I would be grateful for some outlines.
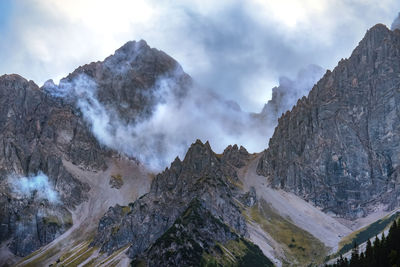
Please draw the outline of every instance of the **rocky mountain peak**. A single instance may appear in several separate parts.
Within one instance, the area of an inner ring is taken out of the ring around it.
[[[130,41],[123,45],[123,46],[116,50],[114,54],[108,57],[104,60],[104,64],[112,71],[122,71],[138,70],[144,67],[150,63],[152,63],[148,61],[157,60],[160,65],[154,63],[154,67],[164,71],[168,71],[179,64],[169,56],[163,52],[149,46],[145,40],[141,40],[139,41]]]
[[[126,43],[121,47],[115,51],[113,58],[117,58],[118,57],[123,58],[129,61],[134,61],[131,59],[133,59],[139,54],[144,54],[143,50],[147,50],[148,51],[152,49],[150,47],[145,40],[141,40],[139,41],[129,41]]]
[[[379,23],[373,26],[369,29],[367,31],[364,37],[361,42],[362,42],[366,39],[370,38],[370,35],[387,35],[389,32],[390,31],[388,27],[385,25],[381,23]]]
[[[215,154],[212,150],[208,141],[203,144],[200,140],[196,140],[196,142],[191,145],[187,152],[185,157],[183,161],[184,168],[188,170],[193,171],[193,175],[199,174],[204,171],[204,169],[212,166],[218,162]]]
[[[9,75],[4,75],[0,76],[0,88],[1,92],[0,92],[3,96],[10,95],[14,96],[17,100],[22,98],[18,96],[22,96],[28,93],[26,92],[28,91],[38,91],[40,90],[38,86],[32,81],[27,80],[21,76],[16,74],[11,74]],[[25,103],[28,104],[30,103]]]
[[[96,98],[117,120],[121,119],[126,123],[136,122],[151,115],[154,109],[155,105],[166,98],[168,94],[173,94],[177,97],[183,96],[191,85],[192,82],[190,76],[185,73],[180,65],[173,58],[161,51],[150,47],[144,40],[139,41],[131,41],[116,50],[114,54],[108,57],[103,61],[93,62],[89,64],[79,67],[65,78],[61,80],[57,91],[62,92],[70,92],[66,95],[82,90],[82,88],[89,87],[84,90],[91,90]],[[54,91],[54,85],[49,82],[43,87],[49,91]]]
[[[238,168],[240,168],[244,166],[249,158],[250,155],[246,149],[242,146],[241,145],[239,149],[236,144],[234,145],[229,145],[224,151],[221,158],[222,162],[230,164]]]
[[[359,43],[359,46],[366,46],[372,49],[378,48],[381,44],[381,42],[391,34],[391,32],[386,25],[382,24],[377,24],[375,25],[369,29],[368,29],[363,38]]]
[[[132,75],[134,71],[139,71],[143,72],[148,71],[151,66],[152,68],[153,76],[165,72],[171,71],[179,65],[174,59],[163,52],[154,48],[152,48],[143,40],[137,41],[130,41],[125,44],[114,52],[114,54],[109,56],[103,61],[94,62],[79,67],[65,78],[68,80],[78,75],[83,73],[91,77],[100,79],[104,76],[113,75]]]
[[[389,30],[384,24],[378,24],[367,31],[364,38],[360,42],[353,52],[350,58],[343,64],[339,63],[339,67],[342,66],[350,74],[362,75],[363,71],[367,76],[379,69],[382,71],[390,71],[390,66],[378,68],[380,64],[386,62],[398,56],[395,54],[399,51],[399,46],[400,32]]]
[[[0,75],[0,79],[4,84],[5,85],[12,87],[15,83],[26,82],[24,83],[29,83],[34,86],[38,88],[36,84],[32,81],[29,81],[21,76],[17,74],[5,74],[1,76]]]

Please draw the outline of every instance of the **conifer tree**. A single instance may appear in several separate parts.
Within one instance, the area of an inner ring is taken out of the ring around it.
[[[387,237],[383,232],[380,239],[377,235],[374,240],[372,244],[371,240],[367,240],[366,247],[365,251],[359,252],[359,248],[355,242],[353,247],[350,260],[349,260],[341,255],[334,265],[329,266],[348,267],[360,267],[391,266],[400,266],[400,218],[398,221],[394,221],[390,228]]]
[[[354,246],[352,250],[350,262],[350,266],[352,267],[356,267],[360,266],[360,260],[359,256],[358,247],[357,243],[355,241]]]

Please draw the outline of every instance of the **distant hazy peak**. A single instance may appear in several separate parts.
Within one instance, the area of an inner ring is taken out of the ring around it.
[[[298,99],[308,94],[308,93],[316,82],[322,77],[325,71],[323,68],[317,65],[311,64],[299,70],[295,79],[292,79],[285,76],[279,77],[279,86],[274,87],[272,90],[272,97],[264,107],[261,113],[262,115],[267,117],[271,121],[277,121],[281,114],[292,108],[296,103]]]
[[[400,11],[397,16],[393,22],[391,26],[391,30],[393,31],[397,29],[400,30]]]

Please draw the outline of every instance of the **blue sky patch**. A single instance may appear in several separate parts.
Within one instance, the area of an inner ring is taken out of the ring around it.
[[[13,7],[13,1],[11,0],[0,0],[0,31],[3,31],[7,26],[9,20],[11,16],[11,12]]]

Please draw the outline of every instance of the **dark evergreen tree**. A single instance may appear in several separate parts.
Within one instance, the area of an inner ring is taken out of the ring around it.
[[[365,251],[359,253],[359,250],[357,244],[354,244],[352,251],[350,260],[349,260],[341,255],[335,264],[326,266],[343,267],[374,267],[376,266],[381,267],[385,267],[400,266],[400,218],[399,221],[393,223],[390,228],[387,237],[383,232],[380,239],[377,235],[373,243],[369,239],[367,242]]]
[[[353,267],[359,267],[360,265],[360,259],[358,250],[358,246],[357,243],[354,243],[354,246],[352,250],[350,262],[350,266]]]

